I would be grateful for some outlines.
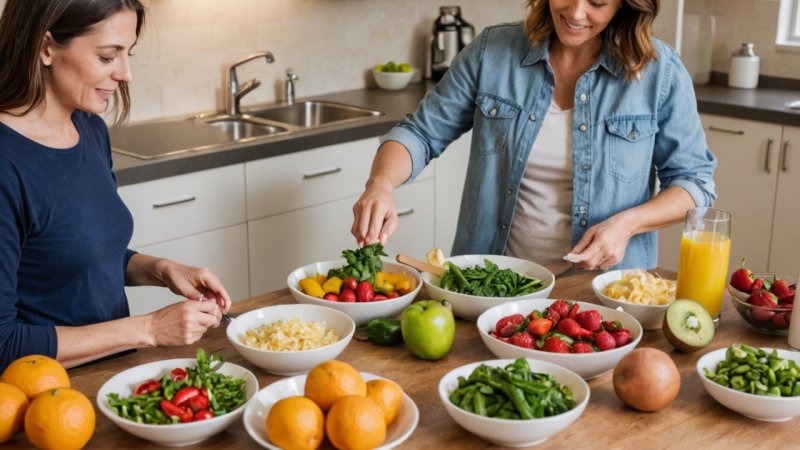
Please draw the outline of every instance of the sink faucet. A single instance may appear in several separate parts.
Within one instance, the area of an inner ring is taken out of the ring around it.
[[[299,80],[299,78],[292,69],[288,69],[286,73],[287,78],[285,82],[286,88],[285,87],[286,96],[286,102],[290,105],[294,104],[295,94],[295,81]]]
[[[275,59],[271,52],[266,51],[250,55],[232,64],[229,68],[229,95],[228,112],[231,116],[240,114],[240,102],[241,98],[261,84],[260,80],[257,78],[250,80],[239,86],[236,70],[238,66],[258,58],[265,58],[268,63],[273,63]]]

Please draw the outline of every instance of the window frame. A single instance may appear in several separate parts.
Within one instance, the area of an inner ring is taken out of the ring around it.
[[[789,49],[800,51],[800,0],[780,0],[776,41],[776,45],[780,48]]]

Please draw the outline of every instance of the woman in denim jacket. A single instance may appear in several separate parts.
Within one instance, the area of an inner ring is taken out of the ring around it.
[[[707,148],[690,77],[674,50],[651,36],[651,26],[660,6],[658,0],[528,0],[529,14],[524,22],[489,27],[458,55],[450,69],[414,112],[384,137],[365,189],[354,207],[353,233],[360,245],[376,241],[385,242],[398,225],[392,189],[416,176],[456,138],[473,128],[471,149],[456,236],[451,254],[505,254],[545,263],[571,252],[583,268],[651,268],[657,266],[657,229],[680,221],[693,206],[709,206],[715,199],[713,177],[716,160]]]

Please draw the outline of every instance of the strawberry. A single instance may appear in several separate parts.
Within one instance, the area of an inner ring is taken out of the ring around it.
[[[542,312],[538,310],[534,310],[528,315],[528,319],[531,321],[535,320],[536,319],[543,318],[544,316]]]
[[[610,333],[614,339],[617,347],[621,347],[631,342],[631,337],[629,329],[620,329],[620,330]]]
[[[764,280],[760,278],[756,278],[753,283],[750,291],[746,292],[753,293],[764,288]]]
[[[766,308],[773,308],[777,307],[777,300],[774,295],[767,291],[762,289],[756,290],[758,291],[753,291],[747,301],[749,303],[755,306]]]
[[[383,294],[375,294],[372,301],[376,301],[387,300],[388,298],[388,296]]]
[[[543,336],[549,332],[553,326],[553,322],[551,320],[544,318],[537,318],[530,321],[527,328],[528,331],[535,336],[539,337]]]
[[[542,349],[542,350],[550,352],[559,353],[569,353],[569,348],[568,343],[556,337],[548,337]]]
[[[556,327],[559,332],[573,338],[578,338],[581,334],[581,327],[578,322],[570,318],[566,318],[559,321]]]
[[[740,291],[748,293],[751,293],[754,282],[751,271],[744,268],[745,262],[745,258],[743,258],[740,268],[733,272],[731,276],[730,282],[731,286]]]
[[[515,334],[509,338],[508,343],[519,347],[532,349],[534,346],[534,340],[530,333],[524,331]]]
[[[348,289],[344,289],[340,292],[338,300],[341,302],[356,302],[356,293],[352,290]]]
[[[594,350],[591,345],[587,342],[581,342],[575,342],[572,347],[572,353],[592,353],[595,351]]]
[[[559,318],[565,318],[569,315],[570,305],[566,300],[560,299],[555,302],[551,304],[548,308],[549,311],[554,311],[558,314]],[[555,323],[559,320],[554,320]]]
[[[344,280],[343,280],[342,284],[341,289],[349,289],[355,292],[357,288],[358,284],[358,282],[355,278],[351,277],[349,277]]]
[[[600,351],[610,350],[616,348],[616,341],[610,333],[606,331],[601,331],[596,333],[594,337],[594,342],[597,347]]]
[[[495,331],[496,335],[504,337],[509,337],[513,335],[518,327],[523,322],[525,318],[520,314],[515,314],[513,315],[507,316],[500,319],[496,324]]]
[[[375,294],[374,288],[372,284],[367,281],[363,281],[358,284],[355,292],[358,302],[369,302],[373,301]]]
[[[772,319],[772,324],[775,329],[787,329],[789,326],[790,316],[790,312],[782,312],[776,314]]]
[[[603,330],[611,332],[616,331],[623,328],[621,322],[617,321],[604,321],[603,320],[602,325]]]
[[[390,299],[398,298],[399,296],[399,294],[395,291],[393,291],[388,294],[387,293],[387,298]]]
[[[589,310],[581,312],[576,316],[576,320],[582,328],[592,331],[597,330],[600,326],[602,321],[602,317],[599,311],[595,310]]]
[[[567,317],[565,316],[561,316],[556,310],[552,309],[548,309],[547,312],[546,318],[554,323],[558,323],[561,319],[563,317]]]
[[[574,320],[577,316],[577,315],[580,311],[580,305],[576,303],[571,306],[571,307],[567,316],[569,318]]]
[[[790,289],[788,293],[786,295],[778,297],[778,303],[782,305],[789,305],[789,306],[793,305],[793,302],[796,294],[796,290],[794,289]]]
[[[790,288],[786,282],[782,279],[776,278],[775,282],[771,285],[770,292],[776,296],[779,299],[786,297],[792,293]]]
[[[323,297],[324,300],[334,301],[338,301],[339,299],[339,298],[336,294],[332,293],[326,293]]]

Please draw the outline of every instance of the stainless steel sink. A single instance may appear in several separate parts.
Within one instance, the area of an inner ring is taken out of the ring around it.
[[[285,133],[289,131],[287,128],[280,127],[268,124],[258,123],[244,119],[238,118],[226,118],[224,119],[207,121],[208,124],[221,129],[228,134],[235,140],[239,140]]]
[[[311,128],[363,119],[383,115],[383,112],[355,106],[325,101],[305,101],[294,104],[247,111],[247,115],[302,128]]]

